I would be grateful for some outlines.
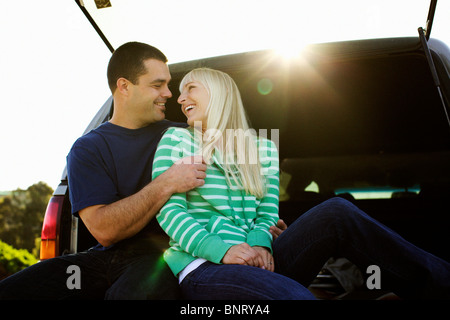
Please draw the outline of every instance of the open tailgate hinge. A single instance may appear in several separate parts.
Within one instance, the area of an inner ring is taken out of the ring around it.
[[[430,7],[428,14],[426,25],[426,31],[421,27],[418,28],[419,36],[430,70],[441,101],[446,117],[447,121],[450,127],[449,106],[448,99],[443,93],[441,89],[441,85],[435,65],[433,61],[432,55],[428,45],[428,41],[430,37],[431,30],[437,3],[437,0],[431,0]]]

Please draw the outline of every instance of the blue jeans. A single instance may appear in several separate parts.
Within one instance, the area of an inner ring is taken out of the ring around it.
[[[273,244],[276,274],[257,268],[235,265],[217,265],[205,263],[188,275],[182,283],[181,288],[186,298],[199,299],[313,299],[312,295],[305,289],[315,277],[329,257],[346,257],[364,272],[370,264],[381,268],[381,289],[391,290],[403,298],[425,298],[450,299],[450,264],[416,247],[388,228],[373,219],[345,199],[333,198],[313,208],[298,218]],[[139,241],[126,241],[107,251],[90,251],[50,259],[36,264],[0,282],[0,299],[147,299],[179,299],[180,290],[176,279],[163,261],[160,250],[149,241],[139,239]],[[69,277],[67,270],[70,265],[80,266],[81,289],[69,289],[66,284]]]
[[[40,262],[29,267],[7,278],[0,282],[0,300],[11,299],[131,299],[137,300],[152,299],[175,299],[180,298],[180,289],[177,281],[163,259],[161,249],[153,245],[151,240],[141,238],[125,241],[108,250],[102,251],[92,249],[80,253],[62,256]],[[68,268],[71,264],[79,267],[80,289],[67,287],[67,282],[74,283],[68,278],[74,275],[73,271],[68,273]]]
[[[184,298],[192,300],[314,300],[315,298],[312,293],[299,283],[280,274],[255,267],[240,265],[224,264],[220,265],[209,262],[205,262],[196,269],[188,274],[181,283],[181,287]]]
[[[322,203],[302,215],[275,240],[273,245],[275,266],[276,271],[306,286],[310,284],[326,261],[331,257],[345,257],[359,267],[364,275],[369,265],[377,265],[380,269],[381,289],[389,290],[406,299],[450,299],[450,264],[443,260],[415,246],[387,227],[372,218],[348,201],[341,198],[335,197]]]
[[[338,197],[336,197],[322,203],[302,215],[275,240],[273,245],[276,274],[253,267],[233,265],[217,265],[205,263],[188,275],[181,284],[183,295],[190,299],[312,299],[311,295],[306,289],[330,257],[346,257],[360,268],[363,274],[371,264],[380,267],[381,289],[393,291],[402,298],[411,299],[450,299],[450,264],[408,242],[395,232],[373,219],[350,202]]]

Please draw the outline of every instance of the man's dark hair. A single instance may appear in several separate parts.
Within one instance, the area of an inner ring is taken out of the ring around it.
[[[160,50],[148,44],[137,42],[129,42],[122,45],[115,50],[112,55],[109,62],[107,72],[108,84],[113,94],[117,87],[117,80],[122,77],[130,81],[131,83],[136,84],[139,77],[145,73],[146,69],[144,65],[144,61],[150,59],[155,59],[167,63],[167,58]]]

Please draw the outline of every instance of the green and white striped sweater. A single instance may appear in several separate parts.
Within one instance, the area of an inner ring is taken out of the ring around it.
[[[164,254],[165,259],[175,276],[191,262],[198,258],[203,258],[214,263],[220,263],[227,250],[233,245],[245,242],[252,246],[262,246],[271,249],[272,237],[268,230],[270,226],[275,225],[278,219],[279,183],[279,163],[278,154],[275,144],[269,140],[258,137],[257,143],[263,173],[266,178],[266,193],[264,197],[259,199],[236,187],[234,181],[232,187],[228,186],[222,167],[215,157],[213,163],[207,166],[205,184],[186,193],[173,194],[157,215],[157,220],[166,233],[170,236],[170,247]],[[178,160],[185,157],[199,154],[199,144],[194,141],[194,135],[192,129],[177,128],[169,128],[163,136],[158,146],[153,163],[153,179],[168,169]]]

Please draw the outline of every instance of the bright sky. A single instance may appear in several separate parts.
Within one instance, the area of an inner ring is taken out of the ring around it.
[[[96,112],[110,95],[106,82],[105,70],[110,53],[73,0],[48,0],[42,1],[22,0],[20,1],[2,1],[0,5],[0,38],[2,42],[0,57],[0,92],[2,99],[0,122],[0,191],[23,189],[42,180],[55,189],[59,183],[65,164],[65,158],[75,139],[81,135]]]
[[[0,92],[2,99],[0,122],[0,191],[12,190],[26,187],[43,180],[53,188],[57,188],[65,163],[65,158],[72,144],[83,132],[94,115],[110,94],[106,81],[106,68],[110,53],[73,0],[22,0],[20,1],[2,1],[0,5],[0,38],[2,42],[0,54]],[[178,48],[160,48],[166,53],[171,61],[181,60]],[[450,23],[447,29],[448,33],[433,29],[432,35],[440,38],[450,45]],[[385,28],[382,22],[376,20],[380,7],[370,7],[366,10],[373,10],[373,21],[366,22],[379,28]],[[440,0],[437,10],[443,10],[450,17],[449,0]],[[324,26],[326,35],[336,30],[331,26]],[[403,14],[399,19],[411,19],[405,9]],[[359,26],[349,22],[348,26],[359,31]],[[305,35],[310,34],[307,28],[309,23],[305,23]],[[388,0],[389,8],[397,1]],[[328,12],[335,15],[336,8]],[[399,20],[399,27],[406,25]],[[427,17],[424,11],[423,20]]]

